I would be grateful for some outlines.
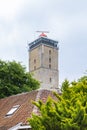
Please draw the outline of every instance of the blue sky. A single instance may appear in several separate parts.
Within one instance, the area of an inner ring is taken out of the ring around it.
[[[59,41],[59,76],[60,84],[66,78],[70,80],[71,81],[76,80],[82,76],[84,75],[84,73],[87,69],[87,58],[86,60],[87,52],[87,0],[0,0],[0,59],[8,61],[16,60],[17,61],[22,62],[22,64],[26,66],[26,67],[28,71],[28,46],[27,44],[38,38],[38,33],[35,32],[38,30],[44,30],[49,31],[48,38],[54,39]]]

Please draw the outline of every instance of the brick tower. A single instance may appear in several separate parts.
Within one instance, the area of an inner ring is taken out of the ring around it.
[[[54,40],[47,38],[47,35],[43,33],[39,36],[40,37],[29,44],[29,71],[33,73],[34,74],[34,78],[40,81],[41,85],[41,89],[54,89],[58,88],[59,80],[58,62],[58,42]]]

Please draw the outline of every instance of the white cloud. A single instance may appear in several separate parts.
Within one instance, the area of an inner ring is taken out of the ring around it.
[[[8,21],[14,18],[14,17],[20,9],[21,5],[22,7],[23,5],[24,0],[0,0],[0,17],[3,19]]]

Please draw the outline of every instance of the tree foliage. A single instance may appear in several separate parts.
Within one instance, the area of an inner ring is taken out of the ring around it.
[[[39,87],[39,82],[34,79],[31,74],[26,72],[25,67],[21,65],[21,64],[14,61],[10,62],[7,62],[0,60],[0,98],[6,97],[11,95],[16,94],[23,92],[25,92],[36,89]]]
[[[32,130],[87,130],[87,78],[83,77],[82,78],[77,81],[77,82],[75,81],[71,83],[67,80],[64,81],[62,85],[62,95],[58,95],[58,94],[54,92],[54,94],[57,98],[57,100],[55,100],[50,97],[48,99],[45,104],[41,101],[35,102],[34,103],[38,108],[40,111],[40,115],[32,114],[32,118],[30,118],[28,119],[31,126],[32,126]]]

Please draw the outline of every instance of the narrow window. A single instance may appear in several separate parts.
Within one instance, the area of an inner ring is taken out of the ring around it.
[[[51,58],[49,58],[49,63],[51,63]]]
[[[49,55],[51,55],[51,50],[49,50]]]
[[[36,59],[34,59],[34,63],[36,63]]]
[[[50,77],[50,82],[51,84],[52,80]]]
[[[51,64],[49,64],[49,68],[51,69]]]

